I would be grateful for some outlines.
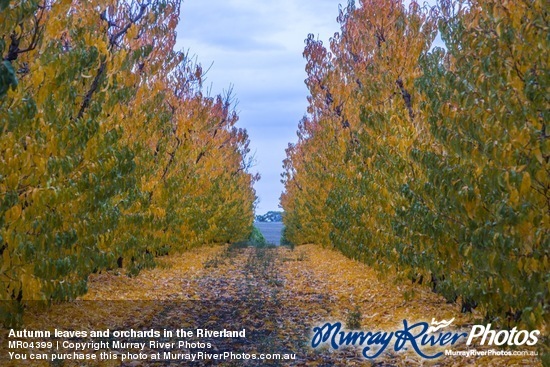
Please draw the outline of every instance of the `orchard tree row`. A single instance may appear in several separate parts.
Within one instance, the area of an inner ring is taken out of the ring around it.
[[[180,6],[180,0],[25,0],[17,1],[1,0],[0,5],[0,217],[0,298],[3,308],[0,313],[15,322],[26,302],[32,300],[57,301],[71,299],[86,292],[88,274],[122,266],[132,275],[154,264],[154,257],[206,243],[234,241],[245,238],[251,230],[255,194],[251,184],[258,178],[249,173],[248,138],[246,131],[236,128],[237,116],[232,95],[211,97],[203,92],[204,73],[201,67],[183,53],[174,51]]]
[[[488,319],[503,325],[518,324],[536,328],[548,327],[550,287],[550,127],[549,12],[545,0],[441,0],[434,8],[397,0],[362,0],[359,4],[349,3],[337,16],[342,30],[331,38],[329,49],[311,35],[307,38],[305,50],[309,107],[299,126],[297,143],[288,146],[283,180],[287,188],[281,199],[285,212],[286,239],[296,244],[313,243],[335,247],[347,255],[387,272],[396,272],[404,278],[430,285],[450,301],[461,301],[464,312],[479,306]],[[445,47],[437,47],[436,34],[441,37]]]

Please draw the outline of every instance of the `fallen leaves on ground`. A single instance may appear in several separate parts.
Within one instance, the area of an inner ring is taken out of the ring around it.
[[[284,366],[463,366],[473,365],[494,366],[540,366],[537,359],[505,357],[442,357],[435,360],[424,360],[411,351],[394,352],[389,349],[373,361],[364,360],[359,348],[349,347],[334,351],[324,347],[314,350],[309,346],[313,327],[328,322],[357,323],[363,331],[392,331],[402,327],[403,318],[414,322],[456,318],[452,326],[466,330],[480,319],[480,314],[460,314],[459,305],[446,303],[444,299],[426,288],[412,284],[396,283],[392,277],[380,279],[375,271],[366,265],[347,258],[335,251],[312,245],[301,246],[293,250],[283,247],[264,248],[250,247],[241,248],[227,245],[201,248],[160,259],[160,266],[132,278],[110,272],[90,276],[89,293],[76,301],[55,305],[47,309],[32,307],[26,312],[25,327],[30,330],[51,330],[55,327],[64,330],[149,330],[194,330],[198,328],[214,330],[246,330],[246,338],[200,338],[189,341],[212,344],[209,352],[232,351],[242,353],[296,353],[297,357],[293,362],[265,361],[261,365]],[[181,365],[180,361],[128,361],[112,360],[99,362],[63,361],[62,366],[100,365],[104,366]],[[235,366],[256,366],[258,361],[211,361],[185,362],[186,366],[220,365]],[[36,362],[26,361],[27,365],[40,366],[59,366],[49,361]],[[23,366],[25,361],[7,361],[6,366]],[[200,350],[186,347],[177,351],[181,353]],[[147,347],[145,353],[159,352]],[[405,300],[403,293],[415,295]],[[463,344],[452,349],[465,349]],[[1,340],[1,345],[6,346],[6,340]]]

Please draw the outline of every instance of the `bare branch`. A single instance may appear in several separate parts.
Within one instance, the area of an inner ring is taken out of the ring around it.
[[[414,114],[412,106],[412,101],[410,93],[405,89],[402,81],[399,77],[396,81],[396,83],[400,90],[404,101],[406,106],[408,110],[409,116],[413,121],[414,119]]]

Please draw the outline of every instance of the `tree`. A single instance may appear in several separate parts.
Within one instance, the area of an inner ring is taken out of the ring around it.
[[[404,278],[427,283],[450,300],[461,300],[465,312],[478,305],[485,311],[488,321],[504,320],[533,328],[544,328],[548,311],[549,193],[548,93],[547,20],[542,1],[503,2],[494,0],[443,1],[430,10],[412,2],[408,8],[401,1],[365,0],[356,7],[352,1],[340,13],[341,32],[331,39],[331,53],[311,37],[306,41],[307,83],[310,93],[308,114],[299,125],[297,143],[288,148],[284,175],[285,191],[281,200],[285,213],[286,236],[295,243],[315,242],[336,247],[347,255],[371,264],[381,270],[393,269]],[[447,49],[432,48],[437,26]]]
[[[86,292],[88,274],[120,266],[133,275],[144,267],[153,266],[155,256],[209,242],[237,241],[248,236],[253,217],[254,192],[251,186],[257,177],[247,172],[245,163],[249,136],[234,126],[238,118],[227,98],[204,96],[202,92],[202,68],[174,49],[180,2],[174,0],[128,1],[45,1],[0,2],[0,51],[3,61],[0,71],[0,253],[0,298],[9,302],[2,303],[6,323],[18,323],[25,302],[40,300],[48,302],[72,299]]]

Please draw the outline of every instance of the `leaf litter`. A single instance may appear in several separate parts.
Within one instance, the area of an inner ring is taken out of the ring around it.
[[[296,353],[296,359],[292,361],[215,360],[187,361],[169,360],[156,362],[108,360],[93,362],[64,360],[62,364],[46,361],[7,361],[5,366],[149,366],[177,365],[196,366],[222,365],[227,366],[367,366],[541,366],[540,361],[532,357],[443,357],[433,360],[423,359],[411,351],[394,352],[389,348],[373,361],[362,358],[360,347],[344,347],[335,351],[325,347],[312,349],[310,345],[313,327],[338,320],[350,328],[368,331],[392,331],[402,327],[403,318],[413,322],[456,318],[452,326],[466,331],[475,323],[482,323],[480,314],[461,314],[459,305],[447,303],[442,297],[419,285],[396,282],[392,275],[382,280],[375,271],[366,265],[347,258],[336,251],[306,244],[293,250],[286,247],[263,246],[255,247],[225,245],[198,248],[181,254],[164,257],[160,267],[143,271],[136,277],[131,278],[113,271],[89,276],[89,293],[79,299],[46,308],[31,304],[25,315],[25,328],[35,330],[50,330],[54,327],[65,330],[164,330],[194,330],[198,328],[213,330],[246,330],[246,338],[189,338],[190,343],[211,343],[208,352],[269,353]],[[203,350],[190,344],[177,350],[178,354]],[[146,348],[143,353],[171,351]],[[467,349],[464,343],[450,348]],[[1,346],[6,347],[6,340],[0,340]],[[87,341],[85,337],[72,340]],[[135,341],[128,337],[122,341]],[[161,337],[158,341],[170,341]]]

